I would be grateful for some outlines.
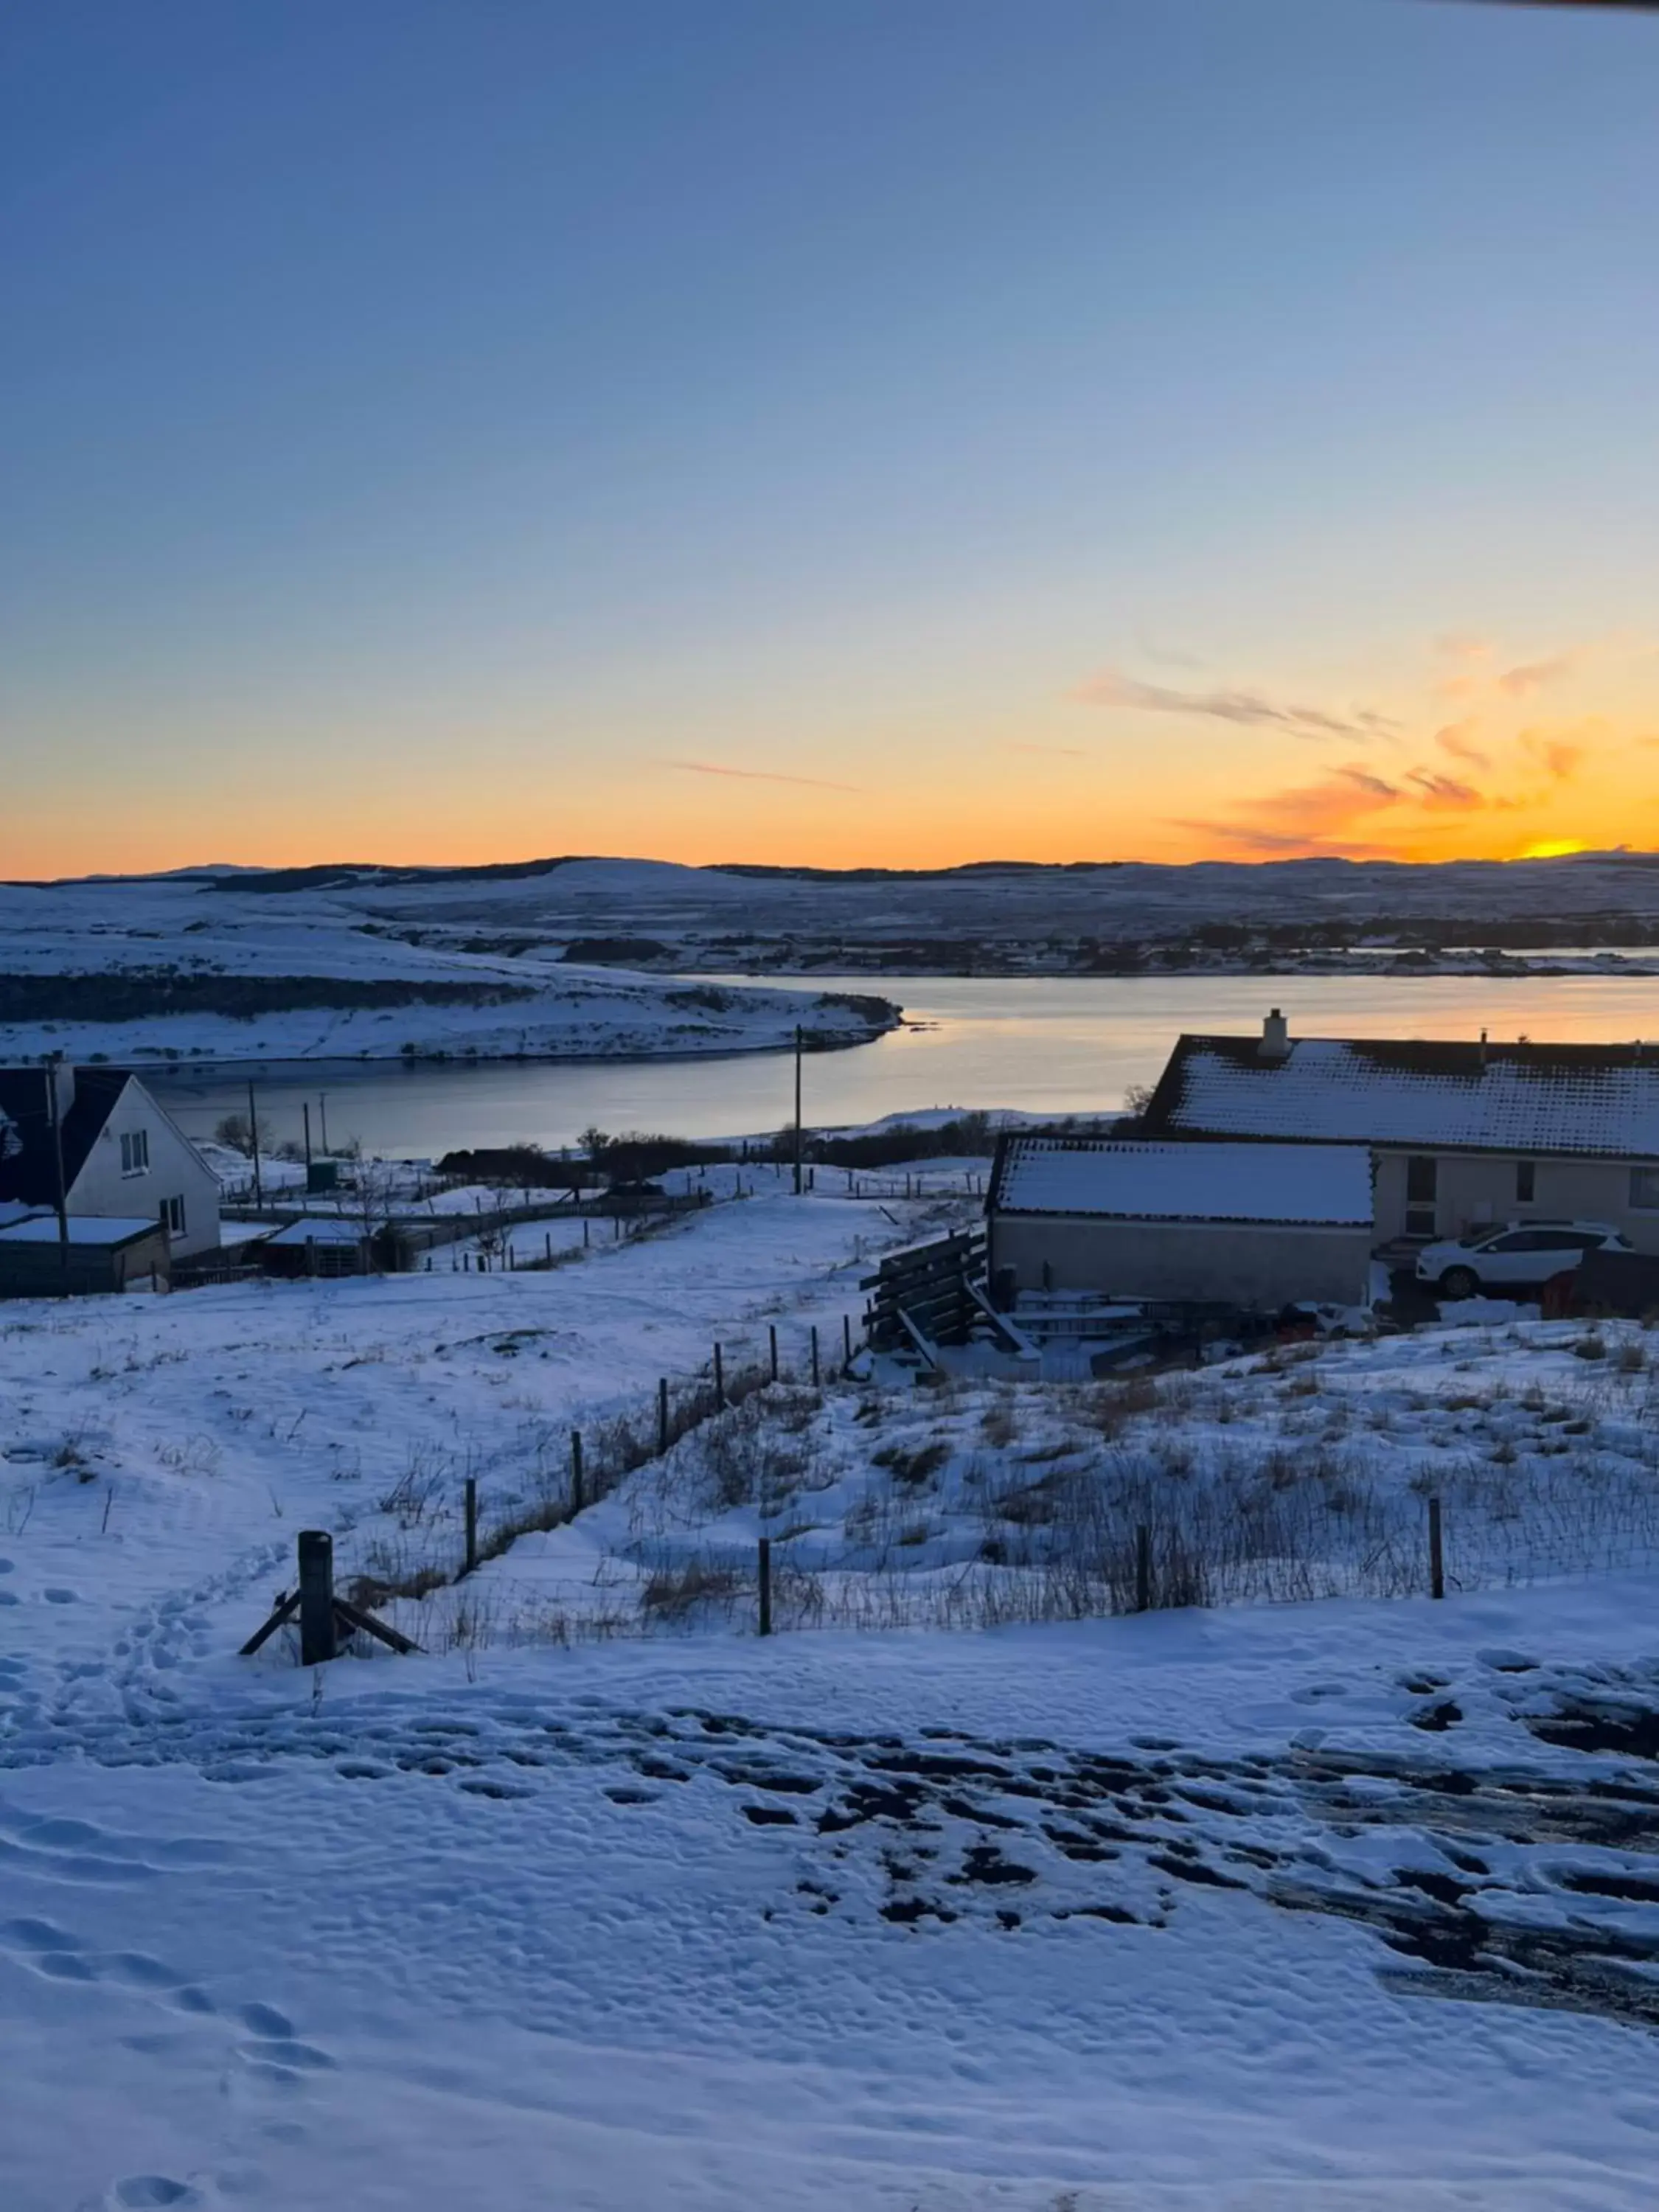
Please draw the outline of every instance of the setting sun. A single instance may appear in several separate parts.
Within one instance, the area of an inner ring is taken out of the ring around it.
[[[1540,840],[1527,846],[1517,857],[1525,860],[1543,860],[1570,856],[1589,849],[1582,841],[1569,839]]]

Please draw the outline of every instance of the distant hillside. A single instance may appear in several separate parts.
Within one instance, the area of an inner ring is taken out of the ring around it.
[[[709,975],[1133,975],[1198,970],[1261,973],[1571,970],[1637,961],[1659,969],[1659,854],[1618,851],[1528,861],[1416,865],[1322,859],[1163,866],[1137,862],[1042,864],[1002,859],[919,871],[734,864],[706,866],[574,854],[450,867],[340,861],[262,871],[183,870],[167,877],[5,888],[19,973],[48,961],[60,972],[156,964],[142,945],[178,935],[185,964],[315,978],[337,974],[436,978],[512,992],[540,969],[562,967],[567,995],[573,968]],[[58,945],[45,922],[53,902],[64,902],[66,939]]]

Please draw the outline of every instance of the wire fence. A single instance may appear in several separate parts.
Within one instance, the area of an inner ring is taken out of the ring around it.
[[[826,1629],[966,1629],[1077,1620],[1152,1609],[1445,1595],[1659,1569],[1659,1471],[1652,1463],[1592,1449],[1511,1465],[1449,1454],[1433,1474],[1401,1481],[1362,1452],[1309,1448],[1217,1453],[1200,1479],[1175,1479],[1157,1449],[1108,1448],[1061,1477],[988,1489],[927,1525],[899,1483],[871,1493],[833,1527],[815,1525],[791,1455],[822,1401],[763,1358],[732,1364],[723,1409],[706,1376],[672,1401],[668,1453],[694,1434],[695,1468],[665,1460],[665,1480],[631,1497],[629,1533],[591,1560],[537,1576],[498,1571],[476,1584],[452,1573],[425,1587],[421,1624],[399,1623],[428,1644],[565,1642],[725,1629],[799,1632]],[[595,1496],[659,1455],[646,1416],[635,1413],[593,1431]],[[766,1540],[701,1533],[686,1486],[708,1502],[751,1507]],[[524,1526],[523,1511],[498,1522],[485,1555],[505,1549]],[[570,1517],[568,1484],[531,1527],[554,1527]]]

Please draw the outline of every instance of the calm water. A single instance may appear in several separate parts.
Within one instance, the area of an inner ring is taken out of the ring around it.
[[[901,1110],[951,1106],[1068,1113],[1118,1107],[1127,1086],[1154,1080],[1178,1031],[1255,1031],[1269,1005],[1280,1005],[1302,1034],[1474,1037],[1484,1025],[1498,1040],[1618,1041],[1659,1037],[1659,977],[1457,978],[1241,977],[1131,979],[812,978],[821,988],[878,990],[901,1002],[915,1026],[871,1045],[806,1060],[805,1117],[810,1125],[861,1123]],[[301,1100],[311,1102],[314,1139],[324,1115],[331,1142],[355,1135],[369,1151],[395,1157],[431,1157],[452,1147],[529,1140],[551,1146],[573,1142],[586,1127],[708,1136],[776,1129],[793,1116],[793,1064],[787,1054],[691,1061],[364,1067],[356,1063],[286,1064],[258,1073],[259,1107],[281,1139],[301,1135]],[[223,1114],[246,1109],[246,1082],[222,1075],[147,1075],[187,1132],[207,1135]]]

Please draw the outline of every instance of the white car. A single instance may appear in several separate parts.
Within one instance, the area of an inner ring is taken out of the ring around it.
[[[1628,1240],[1609,1224],[1582,1221],[1535,1221],[1487,1230],[1461,1240],[1436,1242],[1419,1253],[1415,1272],[1419,1281],[1436,1285],[1448,1297],[1456,1299],[1486,1292],[1505,1295],[1515,1286],[1536,1286],[1580,1264],[1585,1254],[1592,1250],[1632,1251]]]

